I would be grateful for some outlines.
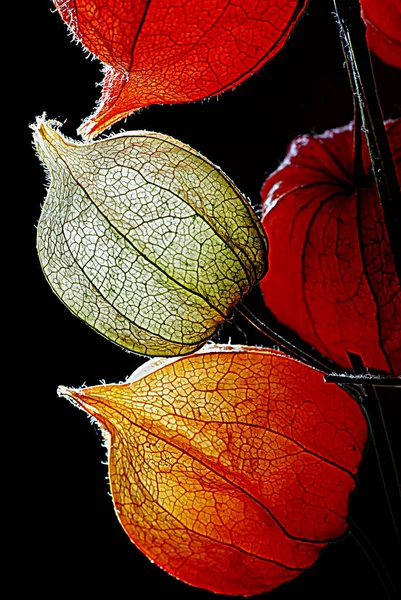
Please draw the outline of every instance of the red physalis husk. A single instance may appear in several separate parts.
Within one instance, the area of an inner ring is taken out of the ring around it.
[[[266,181],[262,190],[264,211],[263,224],[269,240],[269,271],[260,284],[266,304],[280,321],[291,328],[323,354],[345,367],[350,367],[347,352],[353,352],[361,356],[366,367],[387,371],[397,375],[401,374],[401,290],[389,244],[382,211],[374,180],[371,175],[363,187],[356,186],[353,174],[353,139],[352,124],[317,136],[301,136],[293,142],[283,163]],[[401,118],[386,125],[397,171],[401,180]],[[370,160],[364,145],[364,170],[369,174]]]
[[[367,41],[370,48],[381,60],[395,67],[401,68],[401,0],[368,0],[361,0],[362,16],[366,24],[367,30]]]
[[[306,7],[308,0],[242,0],[238,2],[219,0],[208,3],[192,0],[177,2],[173,0],[134,0],[117,3],[113,0],[55,0],[55,4],[65,22],[83,45],[106,65],[102,98],[95,112],[79,130],[86,139],[97,136],[105,129],[139,108],[153,104],[178,103],[198,100],[218,94],[237,85],[257,70],[280,50]]]

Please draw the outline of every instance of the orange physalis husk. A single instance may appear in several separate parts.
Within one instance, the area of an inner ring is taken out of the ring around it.
[[[184,358],[151,360],[124,384],[102,385],[81,389],[60,388],[58,393],[71,399],[98,421],[108,440],[110,485],[117,515],[128,536],[147,556],[176,577],[190,584],[219,593],[247,596],[268,591],[295,577],[315,562],[322,548],[347,531],[348,494],[355,488],[355,475],[366,440],[367,426],[362,410],[350,396],[334,384],[325,384],[321,373],[279,352],[249,347],[210,346],[204,350]]]

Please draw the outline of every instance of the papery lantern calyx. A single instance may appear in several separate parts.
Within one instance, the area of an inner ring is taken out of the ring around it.
[[[359,355],[367,368],[386,371],[401,376],[401,285],[398,279],[375,181],[369,174],[370,160],[365,141],[363,145],[363,168],[366,175],[363,186],[354,180],[353,125],[331,130],[320,135],[302,136],[294,140],[283,163],[266,181],[262,190],[264,209],[263,224],[269,240],[269,271],[260,285],[267,305],[279,320],[333,361],[350,369],[348,352]],[[401,118],[385,124],[398,177],[401,182]]]
[[[134,0],[117,3],[107,0],[54,0],[55,5],[70,29],[81,43],[106,65],[102,97],[97,109],[78,131],[86,138],[92,138],[117,121],[142,107],[154,104],[181,103],[203,99],[220,93],[237,85],[257,70],[281,49],[308,4],[308,0],[243,0],[236,2],[229,0],[215,0],[211,3],[189,0],[177,3],[173,0]]]
[[[38,251],[44,274],[55,292],[71,311],[99,332],[118,344],[137,353],[162,356],[190,353],[203,345],[230,314],[236,302],[254,286],[267,270],[267,242],[262,228],[249,203],[224,173],[200,154],[175,139],[157,133],[142,131],[130,132],[89,144],[77,144],[65,138],[46,119],[39,119],[34,128],[34,137],[39,156],[50,173],[50,185],[38,227]]]
[[[71,399],[99,422],[106,435],[109,452],[109,481],[117,515],[128,536],[150,559],[176,577],[190,584],[219,593],[248,596],[268,591],[296,577],[316,561],[322,548],[346,531],[349,493],[355,488],[355,475],[366,440],[367,426],[362,410],[350,396],[336,385],[324,383],[323,374],[281,353],[270,350],[238,346],[216,346],[188,356],[151,363],[123,384],[100,385],[76,390],[59,388],[59,394]]]
[[[382,0],[379,2],[376,0],[361,0],[361,14],[366,24],[367,32],[367,41],[370,48],[382,61],[400,69],[401,69],[401,0]]]

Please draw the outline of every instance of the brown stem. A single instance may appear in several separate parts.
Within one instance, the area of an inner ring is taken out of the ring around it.
[[[315,357],[312,353],[291,342],[259,319],[256,315],[254,315],[246,305],[240,301],[236,306],[236,311],[244,318],[255,328],[269,339],[275,344],[279,346],[291,356],[304,362],[317,369],[327,372],[331,370],[327,363],[324,361],[324,357]]]
[[[361,17],[359,0],[333,0],[336,18],[339,26],[341,40],[352,87],[359,106],[362,123],[368,145],[372,167],[382,207],[391,249],[394,258],[397,276],[401,283],[401,245],[399,240],[401,228],[401,192],[391,151],[383,120],[381,108],[377,93],[370,55],[366,40],[366,28]]]
[[[370,432],[373,445],[377,459],[378,466],[391,519],[398,544],[401,540],[399,531],[399,527],[401,523],[401,502],[398,472],[393,453],[382,410],[377,391],[374,386],[368,383],[360,384],[368,403],[368,412],[370,420],[375,423],[375,427],[370,426]],[[360,356],[349,352],[348,354],[350,362],[356,374],[366,374],[366,369]]]
[[[392,377],[385,373],[381,374],[370,374],[372,373],[355,374],[355,372],[350,372],[336,373],[328,373],[325,377],[325,381],[329,382],[345,384],[368,384],[380,387],[401,387],[401,378],[397,377]]]

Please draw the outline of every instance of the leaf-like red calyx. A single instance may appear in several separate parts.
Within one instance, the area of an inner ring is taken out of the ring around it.
[[[367,27],[367,41],[370,48],[381,60],[395,67],[401,68],[401,0],[361,0],[362,15]]]
[[[366,440],[367,424],[360,406],[338,386],[324,382],[323,374],[281,353],[257,348],[217,346],[186,357],[161,362],[159,358],[138,371],[126,384],[112,384],[77,390],[59,389],[59,393],[70,398],[97,420],[108,431],[109,477],[114,504],[121,524],[134,543],[151,559],[176,577],[193,585],[219,593],[247,596],[268,591],[294,578],[316,561],[322,548],[331,540],[344,534],[347,528],[348,498],[355,486],[355,476]]]
[[[291,328],[323,354],[345,367],[350,368],[347,352],[353,352],[361,356],[366,367],[383,370],[397,375],[401,374],[401,290],[389,244],[382,211],[374,180],[371,176],[364,187],[357,187],[353,177],[353,136],[352,125],[343,128],[330,130],[321,135],[298,137],[291,145],[283,163],[266,181],[262,190],[264,209],[263,225],[268,236],[270,248],[269,260],[270,268],[261,285],[266,304],[280,321]],[[387,131],[398,175],[401,180],[401,118],[386,124]],[[364,145],[364,170],[369,173],[370,159]]]
[[[308,0],[215,0],[208,2],[189,0],[178,2],[171,0],[135,0],[120,2],[113,0],[53,0],[64,21],[80,42],[106,65],[102,97],[96,112],[80,127],[80,133],[87,138],[92,138],[114,123],[140,108],[148,105],[194,101],[218,94],[237,85],[257,70],[280,50],[307,5]]]

